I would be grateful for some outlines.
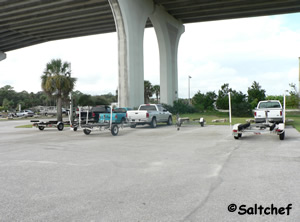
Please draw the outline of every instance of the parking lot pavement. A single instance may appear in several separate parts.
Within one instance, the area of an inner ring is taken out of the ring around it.
[[[74,132],[67,128],[60,132],[54,128],[41,131],[34,129],[17,129],[13,126],[28,124],[28,121],[0,121],[0,221],[151,221],[294,221],[300,221],[300,176],[300,134],[293,128],[286,128],[286,139],[282,142],[276,135],[246,135],[235,141],[228,126],[183,126],[179,132],[174,126],[160,126],[155,129],[140,126],[135,129],[127,128],[120,131],[118,136],[112,136],[109,131],[96,132],[86,135],[81,131]],[[238,209],[233,213],[234,208],[234,203]],[[268,207],[273,210],[270,214]]]

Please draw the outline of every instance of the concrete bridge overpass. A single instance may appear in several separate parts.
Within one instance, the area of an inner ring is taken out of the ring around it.
[[[177,78],[177,50],[180,37],[184,30],[184,24],[189,23],[248,17],[300,12],[300,0],[171,0],[50,0],[0,0],[0,60],[5,59],[5,52],[37,44],[54,40],[112,32],[117,31],[119,42],[119,101],[121,106],[136,106],[143,102],[143,35],[145,27],[154,26],[157,35],[160,55],[160,69],[161,101],[170,104],[177,98],[178,83]]]

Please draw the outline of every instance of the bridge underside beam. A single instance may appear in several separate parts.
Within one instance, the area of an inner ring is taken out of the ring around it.
[[[5,53],[0,51],[0,61],[5,59],[6,58],[6,54]]]
[[[0,50],[5,52],[36,44],[54,40],[97,34],[106,33],[115,31],[115,24],[110,5],[108,0],[43,0],[0,0],[0,41]],[[184,24],[198,22],[250,17],[300,12],[300,0],[294,0],[222,0],[217,1],[201,0],[153,0],[156,6],[160,6],[170,15]],[[150,21],[146,26],[151,26]],[[6,44],[6,41],[11,44]],[[122,1],[127,2],[127,0]]]

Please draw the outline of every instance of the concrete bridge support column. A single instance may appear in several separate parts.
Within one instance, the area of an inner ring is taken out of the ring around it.
[[[4,52],[0,51],[0,61],[5,59],[6,58],[6,54]]]
[[[144,66],[143,47],[144,29],[148,18],[153,11],[154,7],[153,1],[151,0],[109,0],[110,5],[112,9],[117,29],[119,46],[118,45],[119,55],[119,89],[118,87],[119,103],[119,107],[136,107],[143,103],[144,103]]]
[[[169,14],[161,7],[157,6],[154,12],[151,16],[150,14],[150,19],[155,29],[158,41],[160,58],[160,92],[161,102],[172,105],[174,101],[178,99],[178,82],[177,61],[177,57],[179,40],[181,35],[185,30],[184,25]]]

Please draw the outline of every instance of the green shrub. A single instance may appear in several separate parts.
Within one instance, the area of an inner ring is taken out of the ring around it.
[[[192,102],[196,110],[202,112],[208,110],[214,110],[214,105],[213,105],[215,101],[217,96],[215,93],[216,92],[208,92],[205,94],[204,94],[199,91],[194,95],[193,99],[192,97]]]
[[[163,104],[164,108],[165,108],[170,112],[173,114],[175,114],[180,113],[178,114],[187,113],[194,113],[198,111],[192,106],[187,103],[189,102],[183,99],[179,99],[178,101],[174,101],[174,102],[173,106],[165,104]]]

